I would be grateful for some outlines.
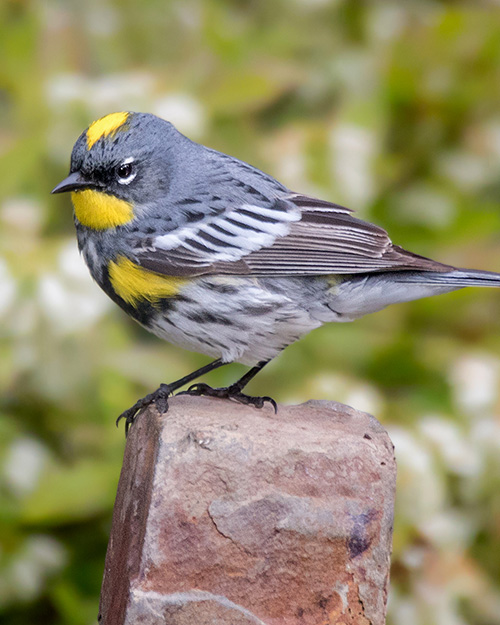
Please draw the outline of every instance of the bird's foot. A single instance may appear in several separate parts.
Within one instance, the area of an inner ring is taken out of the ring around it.
[[[259,396],[255,397],[244,394],[236,384],[228,387],[218,388],[213,388],[203,382],[190,386],[186,391],[179,392],[178,395],[187,394],[197,396],[206,396],[227,399],[231,399],[245,405],[251,405],[259,409],[263,407],[266,402],[269,402],[273,407],[276,414],[277,412],[277,404],[274,399],[268,396]]]
[[[172,394],[171,386],[167,384],[161,384],[158,389],[142,398],[137,401],[133,406],[126,410],[117,418],[116,423],[117,427],[122,418],[125,420],[125,434],[127,435],[130,427],[136,419],[137,413],[153,403],[155,403],[156,407],[161,414],[168,412],[168,397]]]

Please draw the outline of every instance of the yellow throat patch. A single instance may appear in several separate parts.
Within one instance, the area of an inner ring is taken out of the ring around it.
[[[108,194],[90,189],[72,192],[71,197],[77,219],[83,225],[96,230],[102,230],[123,225],[131,221],[134,217],[132,206],[130,203]]]
[[[178,294],[181,288],[187,281],[183,278],[166,276],[145,269],[137,265],[127,258],[123,256],[118,256],[116,261],[111,261],[108,265],[109,277],[114,290],[124,301],[134,306],[141,300],[146,300],[153,304],[164,298],[168,298],[173,297]]]
[[[112,135],[125,124],[129,116],[129,112],[119,112],[106,115],[106,116],[95,121],[90,125],[87,131],[87,149],[90,150],[95,143],[101,138],[105,136]]]

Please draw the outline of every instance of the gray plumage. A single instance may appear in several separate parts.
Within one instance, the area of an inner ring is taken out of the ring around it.
[[[148,114],[130,113],[123,128],[99,139],[89,150],[85,131],[74,146],[70,171],[81,178],[78,188],[91,188],[132,203],[134,218],[125,224],[99,231],[76,222],[79,244],[94,278],[121,307],[154,333],[174,343],[229,361],[252,364],[275,357],[285,346],[327,321],[349,321],[396,303],[447,292],[467,286],[500,286],[500,274],[455,268],[418,255],[393,244],[384,229],[356,218],[349,209],[334,203],[293,192],[268,175],[246,163],[196,143],[183,136],[170,123]],[[109,279],[108,263],[124,256],[139,267],[163,275],[187,280],[177,294],[153,305],[146,300],[132,305],[122,299]],[[117,179],[117,167],[130,163],[130,179]]]

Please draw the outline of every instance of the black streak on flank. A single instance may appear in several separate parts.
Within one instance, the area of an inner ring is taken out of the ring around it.
[[[208,312],[201,312],[199,313],[187,313],[186,316],[190,321],[201,324],[213,323],[228,326],[232,326],[237,325],[227,317],[220,315],[216,315],[212,313]]]
[[[261,306],[244,305],[243,310],[244,314],[255,315],[264,315],[271,314],[274,310],[274,305],[259,305]]]
[[[217,292],[223,294],[236,294],[239,289],[235,286],[227,284],[212,282],[210,282],[206,285],[209,290]]]

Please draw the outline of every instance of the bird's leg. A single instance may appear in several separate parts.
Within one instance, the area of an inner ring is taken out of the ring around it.
[[[242,393],[243,388],[256,376],[269,361],[261,361],[233,384],[228,387],[218,388],[213,388],[204,383],[200,383],[193,385],[186,391],[182,392],[178,394],[201,395],[228,399],[232,399],[240,403],[247,405],[252,405],[257,408],[262,408],[265,402],[269,402],[273,407],[276,414],[277,410],[277,405],[274,399],[268,396],[253,397]]]
[[[151,393],[140,399],[130,408],[124,411],[118,418],[116,422],[117,426],[121,419],[125,419],[125,433],[127,434],[131,424],[133,423],[138,412],[154,402],[159,412],[163,414],[168,411],[168,397],[178,389],[184,385],[209,372],[225,364],[221,359],[217,359],[176,381],[169,384],[161,384],[158,389]]]

